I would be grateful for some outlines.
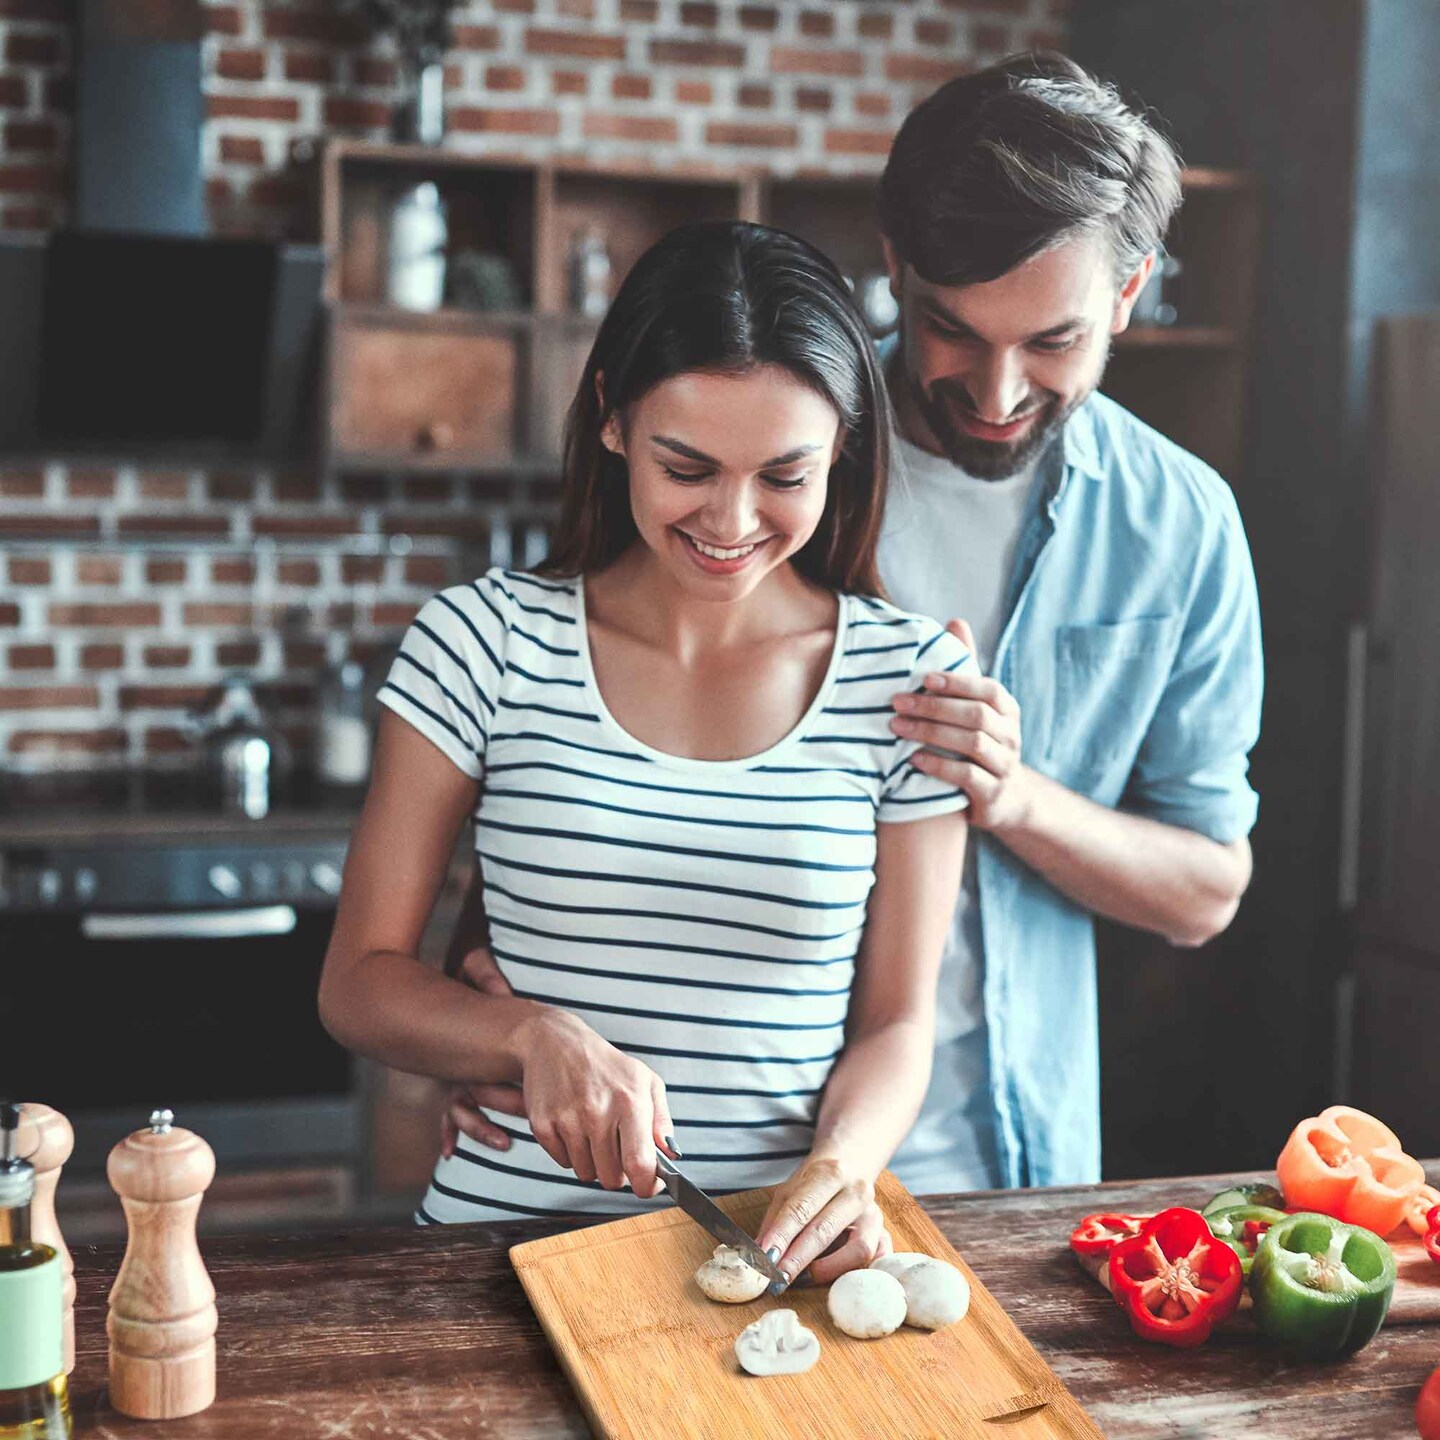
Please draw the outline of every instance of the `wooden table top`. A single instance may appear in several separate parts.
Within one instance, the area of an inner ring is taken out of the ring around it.
[[[159,1437],[169,1440],[349,1440],[353,1437],[439,1440],[476,1435],[498,1440],[582,1440],[591,1433],[507,1259],[510,1244],[556,1230],[557,1226],[522,1225],[360,1229],[334,1234],[206,1239],[201,1248],[218,1292],[218,1399],[208,1412],[162,1425],[118,1417],[106,1404],[106,1296],[123,1252],[116,1246],[77,1247],[77,1365],[71,1382],[76,1437]],[[1288,1362],[1245,1335],[1218,1335],[1197,1351],[1178,1351],[1135,1339],[1119,1307],[1077,1266],[1065,1243],[1076,1219],[1097,1209],[1144,1212],[1176,1203],[1199,1205],[1224,1186],[1265,1176],[1234,1175],[926,1198],[924,1207],[1111,1440],[1404,1440],[1414,1434],[1412,1415],[1419,1386],[1440,1360],[1440,1324],[1392,1325],[1348,1362],[1319,1365]]]

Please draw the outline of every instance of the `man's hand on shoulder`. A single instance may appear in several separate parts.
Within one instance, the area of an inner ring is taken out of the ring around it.
[[[1032,772],[1022,764],[1021,711],[1016,699],[998,681],[973,673],[939,673],[927,676],[924,694],[898,694],[892,702],[898,714],[890,726],[901,737],[920,741],[927,748],[918,752],[912,762],[919,770],[962,789],[970,799],[969,823],[982,830],[999,832],[1023,823],[1030,807]],[[974,653],[974,636],[967,622],[955,618],[946,627]]]

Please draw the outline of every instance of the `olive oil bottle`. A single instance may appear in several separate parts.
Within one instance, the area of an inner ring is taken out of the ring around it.
[[[0,1103],[0,1440],[69,1440],[71,1433],[69,1397],[64,1369],[62,1311],[62,1266],[56,1249],[32,1241],[30,1209],[35,1187],[35,1168],[16,1153],[19,1106]]]

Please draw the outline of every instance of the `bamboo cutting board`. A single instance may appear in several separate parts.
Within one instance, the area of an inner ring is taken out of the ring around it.
[[[933,1333],[904,1327],[891,1336],[862,1342],[843,1335],[828,1319],[825,1288],[805,1289],[743,1305],[723,1305],[704,1298],[692,1278],[716,1242],[678,1208],[639,1216],[514,1246],[509,1253],[525,1291],[601,1440],[653,1440],[661,1433],[693,1440],[988,1440],[1104,1440],[1101,1432],[897,1179],[885,1173],[876,1194],[897,1250],[922,1252],[956,1264],[973,1288],[969,1314],[958,1324]],[[743,1373],[734,1359],[733,1344],[742,1329],[770,1308],[791,1307],[821,1341],[821,1359],[803,1375],[756,1378]],[[719,1199],[722,1208],[753,1235],[766,1212],[771,1191],[755,1190]]]

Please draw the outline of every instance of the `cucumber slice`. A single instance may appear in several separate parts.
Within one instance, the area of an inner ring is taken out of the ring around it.
[[[1260,1206],[1279,1210],[1285,1207],[1284,1197],[1276,1187],[1266,1183],[1254,1182],[1227,1189],[1215,1195],[1202,1209],[1201,1214],[1207,1217],[1221,1210],[1244,1206]]]

